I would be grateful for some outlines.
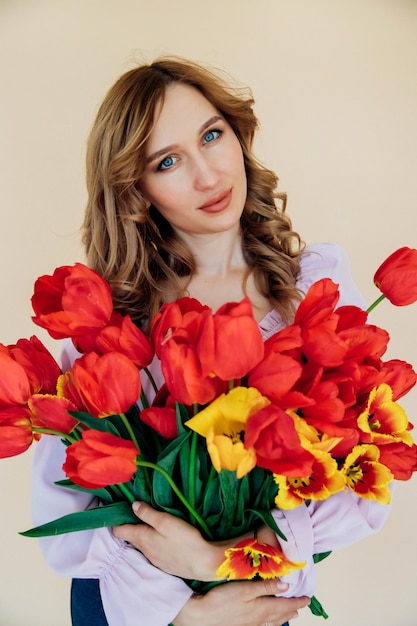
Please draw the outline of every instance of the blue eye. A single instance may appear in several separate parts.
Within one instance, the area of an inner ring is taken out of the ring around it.
[[[204,134],[203,141],[206,143],[210,143],[217,139],[222,133],[222,131],[215,129],[213,129]]]
[[[175,164],[176,160],[176,158],[172,156],[167,156],[160,162],[157,169],[163,171],[169,169]]]

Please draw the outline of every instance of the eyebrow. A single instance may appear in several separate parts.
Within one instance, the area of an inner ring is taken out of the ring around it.
[[[171,144],[153,153],[147,157],[146,162],[147,164],[161,157],[167,153],[173,150],[177,147],[177,144]],[[218,121],[224,119],[219,115],[214,115],[205,122],[198,130],[198,134],[200,134],[214,123]]]

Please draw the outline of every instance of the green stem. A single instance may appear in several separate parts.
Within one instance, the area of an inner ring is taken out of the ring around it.
[[[131,425],[129,421],[124,413],[119,414],[130,436],[132,441],[135,445],[140,452],[140,448],[134,432]]]
[[[191,439],[190,455],[189,472],[189,503],[192,508],[195,509],[195,485],[196,461],[197,439],[198,436],[196,432],[193,432]]]
[[[147,408],[149,407],[149,403],[145,393],[144,393],[143,389],[141,390],[140,399],[141,403],[143,408]]]
[[[213,536],[206,523],[190,504],[185,497],[178,488],[175,483],[166,471],[157,465],[153,463],[145,461],[137,461],[137,467],[148,467],[153,469],[161,473],[165,478],[171,487],[174,492],[183,504],[187,509],[191,515],[198,523],[205,533],[208,540],[213,540]]]
[[[127,500],[133,504],[136,500],[132,493],[129,490],[124,483],[119,483],[117,486],[118,488],[126,498]]]
[[[378,298],[368,307],[366,311],[368,314],[379,304],[387,297],[383,294]]]
[[[147,367],[143,368],[143,370],[146,374],[156,394],[158,392],[158,388],[152,375]]]
[[[58,436],[66,440],[70,443],[75,443],[77,440],[77,438],[70,436],[69,433],[64,433],[52,429],[32,427],[32,432],[40,434],[48,434]]]

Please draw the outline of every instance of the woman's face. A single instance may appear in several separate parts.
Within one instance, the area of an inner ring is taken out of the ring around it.
[[[164,101],[159,117],[147,143],[146,153],[147,163],[140,184],[140,188],[146,200],[154,205],[179,234],[189,235],[214,234],[238,227],[246,199],[247,183],[242,149],[238,139],[230,126],[217,110],[196,88],[180,83],[173,83],[167,87]]]

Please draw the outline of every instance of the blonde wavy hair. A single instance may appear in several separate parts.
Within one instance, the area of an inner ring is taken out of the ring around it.
[[[299,269],[299,258],[303,245],[298,234],[292,230],[291,221],[285,213],[286,195],[277,191],[278,177],[258,162],[252,153],[252,145],[258,121],[253,111],[254,100],[249,90],[231,86],[224,79],[198,64],[171,56],[133,69],[122,75],[108,92],[98,111],[87,143],[87,180],[88,200],[83,227],[83,238],[88,264],[110,282],[116,309],[131,316],[143,328],[167,298],[168,291],[179,297],[186,295],[184,276],[191,277],[196,267],[188,248],[154,206],[147,207],[140,191],[140,181],[146,165],[146,143],[157,120],[157,112],[164,100],[166,87],[175,81],[189,85],[199,90],[230,124],[241,144],[247,177],[247,198],[241,219],[242,241],[245,258],[253,273],[256,286],[287,321],[292,318],[295,302],[300,298],[295,284]]]

